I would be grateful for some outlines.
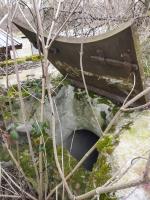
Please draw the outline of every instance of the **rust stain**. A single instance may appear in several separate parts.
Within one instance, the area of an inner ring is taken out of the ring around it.
[[[131,98],[141,92],[144,88],[143,81],[144,83],[143,69],[142,65],[143,64],[139,63],[140,58],[139,49],[137,51],[137,34],[135,38],[135,32],[133,29],[132,22],[129,22],[122,25],[118,28],[114,30],[100,36],[90,37],[83,40],[83,63],[84,73],[88,89],[93,91],[100,95],[105,96],[117,103],[119,102],[122,103],[130,91],[133,85],[133,79],[131,75],[133,73],[135,74],[136,80],[135,88],[130,97]],[[83,88],[84,87],[80,69],[80,48],[81,42],[80,38],[73,39],[60,37],[54,41],[50,50],[49,51],[48,58],[55,67],[64,75],[68,74],[67,78],[68,77],[71,81],[74,86]],[[16,21],[15,24],[26,36],[34,45],[36,48],[36,34],[31,31],[30,28],[25,25]],[[142,96],[142,98],[138,100],[137,105],[142,104],[146,102],[146,98]]]

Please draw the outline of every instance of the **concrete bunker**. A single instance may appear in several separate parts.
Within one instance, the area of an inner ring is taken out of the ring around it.
[[[139,52],[140,46],[138,40],[138,34],[135,29],[133,21],[132,20],[125,23],[121,24],[116,28],[106,33],[95,36],[86,37],[82,42],[81,38],[63,37],[59,36],[56,40],[54,40],[52,45],[48,52],[48,58],[50,62],[54,65],[63,76],[67,76],[67,78],[70,82],[70,84],[78,88],[84,88],[81,72],[80,59],[80,53],[81,43],[84,42],[83,51],[83,58],[84,74],[88,90],[93,92],[101,96],[106,97],[115,103],[123,103],[126,97],[132,89],[134,81],[134,75],[137,81],[136,81],[134,89],[130,97],[131,98],[135,97],[138,94],[145,88],[145,84],[143,84],[145,79],[144,74],[144,69],[143,65],[141,61],[140,50]],[[29,26],[18,19],[14,19],[14,23],[25,36],[30,40],[33,45],[37,48],[37,38],[36,33],[33,32]],[[141,105],[146,103],[148,96],[144,96],[136,101],[135,105]],[[45,40],[49,37],[45,34]]]
[[[90,131],[85,129],[81,129],[73,132],[69,135],[65,141],[65,146],[66,148],[74,158],[76,158],[78,161],[82,159],[82,158],[88,151],[99,139],[99,138],[97,135]],[[87,170],[91,171],[93,167],[93,166],[96,162],[98,157],[98,151],[95,149],[87,158],[83,163],[83,167]]]

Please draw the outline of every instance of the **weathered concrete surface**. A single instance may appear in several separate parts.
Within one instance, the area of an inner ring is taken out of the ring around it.
[[[112,162],[112,164],[114,172],[115,172],[120,169],[122,173],[128,166],[129,168],[126,174],[119,180],[119,183],[126,183],[129,181],[134,180],[143,176],[143,172],[144,172],[147,159],[150,152],[150,112],[149,110],[147,111],[139,112],[135,112],[127,116],[123,116],[119,121],[117,124],[116,128],[115,133],[120,134],[120,140],[119,145],[118,145],[113,153]],[[126,197],[128,197],[124,199],[131,200],[149,200],[150,198],[150,185],[147,185],[138,187],[130,189],[120,191],[122,192],[117,192],[117,196],[118,196],[120,200],[122,196]]]
[[[126,183],[142,176],[144,171],[147,157],[150,150],[150,110],[141,112],[134,112],[131,114],[126,114],[121,116],[117,121],[115,126],[115,130],[111,130],[111,134],[119,134],[119,143],[116,147],[112,154],[109,158],[111,162],[112,171],[112,175],[118,171],[122,174],[130,165],[129,171],[119,178],[119,183]],[[73,87],[69,85],[62,87],[54,98],[55,102],[57,106],[56,119],[56,136],[57,144],[60,144],[61,140],[61,134],[64,141],[71,134],[76,130],[80,130],[83,129],[88,130],[99,136],[100,136],[100,132],[98,124],[96,122],[91,109],[88,103],[86,95],[83,91],[77,90]],[[106,102],[98,96],[93,96],[91,100],[95,113],[101,126],[108,122],[112,116],[112,112],[113,104]],[[150,194],[149,185],[139,187],[125,190],[116,193],[119,200],[125,199],[130,200],[150,200]],[[31,124],[37,120],[39,121],[40,117],[40,104],[36,100],[30,99],[31,100],[25,101],[25,105],[29,124]],[[44,115],[44,120],[50,122],[51,114],[50,106],[46,101]],[[19,132],[24,132],[25,130],[23,126],[18,127]],[[19,115],[18,117],[21,121],[21,113],[19,110]],[[28,126],[29,131],[31,130],[31,126]]]
[[[55,104],[57,105],[57,110],[55,106],[56,130],[56,139],[58,144],[60,144],[61,140],[61,136],[62,136],[64,141],[73,131],[83,129],[88,130],[99,136],[101,135],[101,132],[98,124],[96,121],[91,108],[89,105],[85,92],[80,91],[75,91],[75,88],[69,85],[62,87],[54,99]],[[100,125],[100,126],[104,126],[109,121],[112,116],[112,108],[115,106],[109,101],[105,100],[100,97],[96,96],[93,98],[91,98],[93,109]],[[25,102],[25,106],[26,110],[27,120],[29,124],[31,124],[36,121],[34,120],[40,121],[40,103],[35,100],[31,98],[30,100],[26,100]],[[44,115],[44,121],[46,121],[50,124],[51,114],[50,106],[48,102],[48,100],[45,104]],[[18,129],[20,131],[24,133],[25,129],[24,125],[20,125]],[[22,119],[21,111],[19,111],[18,114],[18,119]],[[31,126],[27,126],[29,127],[29,131],[31,130]],[[50,130],[49,133],[51,135]]]
[[[85,93],[81,94],[76,94],[75,90],[74,92],[74,87],[70,86],[66,86],[68,87],[63,87],[59,92],[55,99],[59,116],[61,124],[63,137],[64,139],[70,134],[74,131],[77,130],[83,129],[88,130],[98,135],[99,137],[101,134],[101,130],[100,132],[99,126],[95,119],[94,115],[91,108],[90,107]],[[106,115],[106,120],[107,122],[110,120],[111,112],[109,111],[109,107],[111,111],[111,106],[103,103],[98,103],[98,97],[96,98],[91,99],[94,111],[100,125],[101,127],[105,123],[102,114],[103,111]],[[56,133],[57,131],[58,137],[60,134],[60,124],[57,115]],[[75,95],[84,95],[81,99],[77,99]],[[58,141],[59,143],[59,138]]]

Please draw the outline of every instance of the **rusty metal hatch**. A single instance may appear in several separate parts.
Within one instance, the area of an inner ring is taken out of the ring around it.
[[[123,102],[131,90],[133,86],[133,74],[135,74],[136,81],[135,88],[130,98],[135,96],[143,90],[143,86],[144,76],[142,63],[140,63],[141,57],[139,51],[138,42],[138,38],[134,30],[132,22],[127,22],[118,28],[103,35],[86,38],[66,38],[60,37],[54,41],[52,46],[49,51],[48,58],[53,65],[65,76],[66,75],[71,81],[72,85],[80,88],[84,88],[80,68],[80,53],[81,39],[83,43],[83,52],[84,50],[83,59],[83,64],[85,79],[89,90],[106,97],[110,99],[115,102],[123,103]],[[14,23],[36,47],[36,34],[32,32],[29,28],[15,21]],[[146,102],[146,97],[142,97],[136,104],[142,104]]]

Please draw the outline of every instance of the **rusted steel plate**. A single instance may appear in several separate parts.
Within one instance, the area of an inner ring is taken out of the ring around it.
[[[53,42],[52,46],[49,51],[48,57],[52,64],[64,75],[68,75],[67,77],[70,79],[72,84],[83,89],[84,87],[81,75],[80,62],[80,52],[81,42],[83,42],[83,62],[84,74],[86,82],[88,89],[100,95],[107,97],[115,102],[123,103],[123,102],[131,90],[133,86],[133,74],[135,74],[135,79],[136,81],[134,90],[132,93],[130,98],[134,96],[143,90],[143,84],[144,76],[142,64],[140,62],[140,57],[139,53],[137,36],[133,30],[132,21],[122,25],[118,28],[114,30],[100,36],[96,36],[87,38],[65,38],[61,37],[57,39]],[[15,21],[15,24],[26,36],[36,47],[36,34],[32,32],[29,28]],[[146,97],[142,97],[136,104],[142,104],[146,102]]]

